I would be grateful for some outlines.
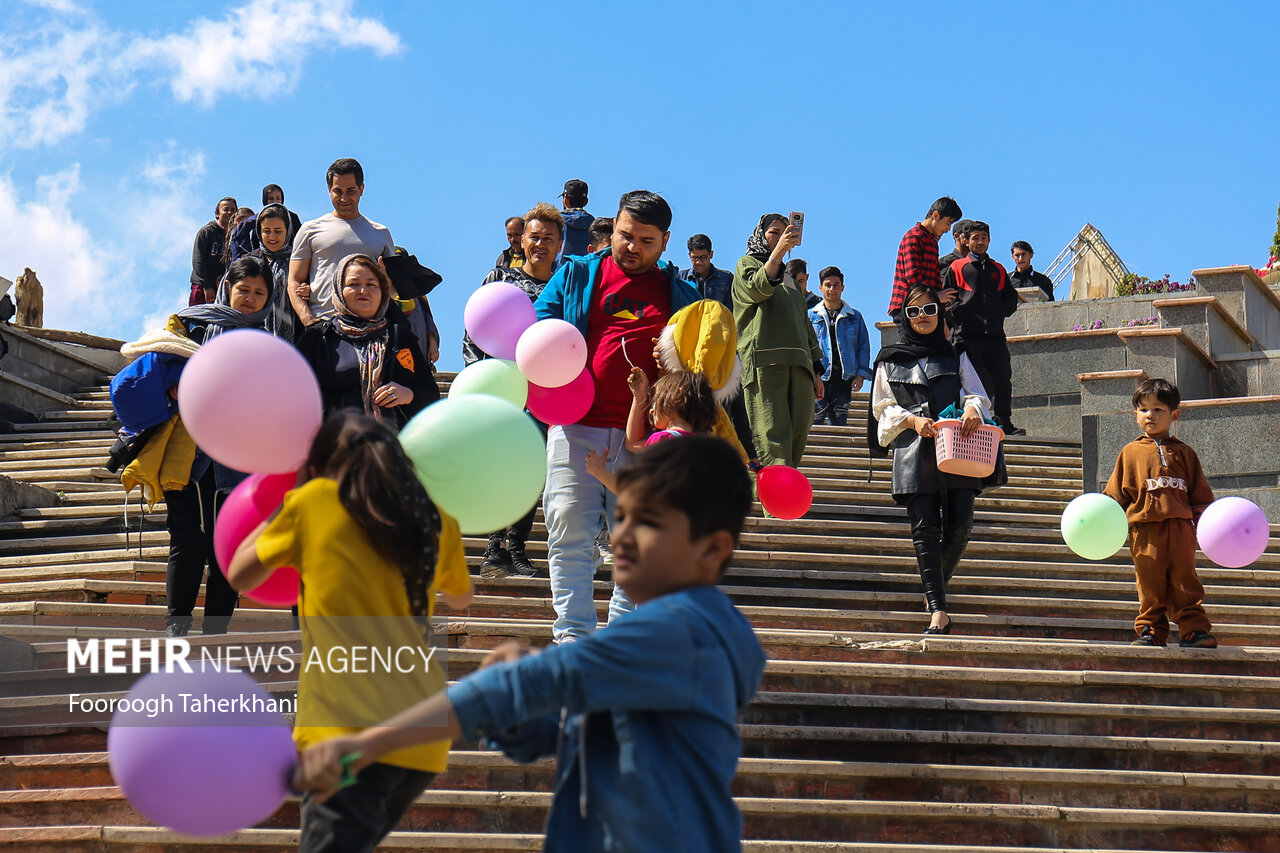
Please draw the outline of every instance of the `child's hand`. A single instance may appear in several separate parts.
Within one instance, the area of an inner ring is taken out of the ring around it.
[[[925,418],[918,416],[912,416],[910,423],[911,428],[924,438],[932,438],[936,436],[936,432],[934,428],[934,423],[932,419]]]
[[[513,639],[505,641],[491,651],[479,665],[479,669],[483,669],[489,666],[512,662],[534,653],[527,643]]]
[[[627,379],[628,385],[635,399],[644,399],[648,396],[650,384],[647,376],[642,369],[638,367],[634,367],[630,372]]]
[[[589,451],[586,457],[585,466],[585,470],[589,473],[599,478],[601,473],[607,472],[607,463],[608,451],[606,449],[598,452],[594,451]]]
[[[356,737],[340,737],[318,743],[306,749],[300,754],[292,779],[292,787],[301,793],[312,792],[317,802],[322,802],[338,790],[343,774],[342,758],[347,755],[362,752],[362,744]],[[354,775],[374,760],[363,756],[349,763],[349,772]]]

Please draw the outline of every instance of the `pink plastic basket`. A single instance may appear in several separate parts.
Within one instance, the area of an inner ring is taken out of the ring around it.
[[[982,424],[970,438],[963,438],[961,434],[961,421],[957,419],[943,419],[935,422],[934,426],[937,434],[935,440],[937,467],[942,473],[979,478],[987,477],[994,472],[999,446],[1004,434],[1000,428],[989,424]]]

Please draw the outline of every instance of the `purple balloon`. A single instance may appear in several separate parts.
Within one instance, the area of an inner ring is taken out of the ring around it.
[[[111,773],[132,805],[150,821],[186,834],[203,837],[223,835],[255,825],[270,816],[285,799],[296,754],[287,721],[278,711],[237,708],[242,700],[268,702],[268,693],[245,672],[198,671],[192,672],[156,672],[140,678],[125,698],[140,705],[119,707],[112,719],[107,741]],[[231,710],[217,710],[203,705],[205,699],[233,702]],[[150,717],[144,705],[150,700],[161,713]],[[181,694],[199,699],[198,707]]]
[[[1219,499],[1208,506],[1202,514],[1197,525],[1197,539],[1204,554],[1221,567],[1238,568],[1252,564],[1265,552],[1270,534],[1268,521],[1261,508],[1247,499],[1232,496]]]
[[[481,350],[493,357],[510,361],[515,359],[516,345],[522,333],[536,322],[536,316],[531,298],[523,291],[511,283],[499,281],[486,284],[477,289],[468,300],[464,310],[464,327],[471,338]]]

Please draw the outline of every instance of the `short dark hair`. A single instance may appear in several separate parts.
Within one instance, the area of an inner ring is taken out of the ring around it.
[[[262,190],[262,203],[264,206],[270,203],[268,197],[271,192],[278,192],[281,197],[281,203],[283,203],[284,197],[284,192],[282,187],[277,184],[272,183],[265,186]]]
[[[647,190],[635,190],[623,194],[620,199],[618,211],[619,216],[625,211],[634,219],[642,224],[653,226],[664,232],[669,231],[672,215],[671,206],[659,195]]]
[[[952,226],[952,232],[953,236],[963,237],[967,235],[973,223],[970,219],[959,219]]]
[[[711,240],[707,235],[699,233],[690,237],[687,242],[687,249],[689,252],[698,251],[704,251],[711,252],[713,249]]]
[[[844,280],[844,275],[838,267],[832,265],[822,269],[819,274],[819,280],[821,281],[831,276],[838,277],[843,284]]]
[[[1011,251],[1020,249],[1029,253],[1034,254],[1034,251],[1031,245],[1026,240],[1017,240],[1012,243],[1010,250]]]
[[[1135,389],[1132,399],[1132,403],[1135,410],[1139,407],[1144,397],[1151,395],[1155,396],[1158,402],[1165,404],[1172,411],[1179,408],[1181,400],[1180,392],[1176,385],[1161,378],[1146,379]]]
[[[259,277],[263,279],[269,294],[273,293],[273,286],[274,282],[272,270],[265,259],[251,255],[245,255],[231,263],[226,274],[227,287],[228,295],[233,285],[246,278]]]
[[[220,208],[224,202],[230,202],[233,208],[239,209],[239,205],[234,197],[224,197],[219,200],[215,206],[215,216]]]
[[[588,231],[589,239],[592,244],[611,238],[614,228],[614,219],[611,217],[596,217],[593,221]]]
[[[807,273],[807,262],[803,259],[796,258],[788,261],[784,268],[784,272],[793,277],[798,273]]]
[[[331,188],[335,177],[341,175],[353,175],[357,185],[364,186],[364,174],[361,164],[353,158],[342,158],[334,161],[328,169],[326,175],[326,186]]]
[[[939,213],[941,218],[950,218],[954,220],[960,219],[963,214],[962,210],[958,203],[952,198],[948,197],[940,197],[932,203],[926,215],[926,219],[935,212]]]
[[[524,219],[522,215],[514,215],[508,217],[504,222],[504,227],[509,224],[513,221],[517,221],[521,222],[523,228],[524,223]]]
[[[983,232],[990,235],[990,228],[988,224],[982,221],[975,220],[971,222],[966,230],[966,235],[976,232]]]
[[[715,436],[693,435],[662,441],[642,451],[616,472],[619,492],[638,490],[646,502],[670,508],[688,517],[691,537],[698,538],[722,530],[729,531],[736,543],[753,502],[751,482],[740,454],[725,441]]]
[[[918,296],[924,295],[933,301],[941,304],[941,300],[937,289],[933,286],[921,283],[917,283],[910,286],[904,297],[902,305],[905,307]],[[902,314],[903,317],[905,321],[905,314]]]

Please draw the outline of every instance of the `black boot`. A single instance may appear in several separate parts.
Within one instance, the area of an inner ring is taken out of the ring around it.
[[[504,546],[505,531],[490,534],[487,548],[484,553],[481,565],[481,576],[487,578],[504,578],[510,576],[512,568],[512,556]]]
[[[513,531],[508,534],[508,549],[511,562],[511,572],[514,576],[525,577],[532,577],[537,574],[537,570],[528,557],[525,550],[525,539]]]
[[[203,620],[202,627],[202,633],[205,635],[220,635],[228,632],[232,615],[211,615],[206,613]]]
[[[166,626],[165,633],[166,637],[183,637],[187,636],[190,630],[192,622],[192,616],[166,616]]]

